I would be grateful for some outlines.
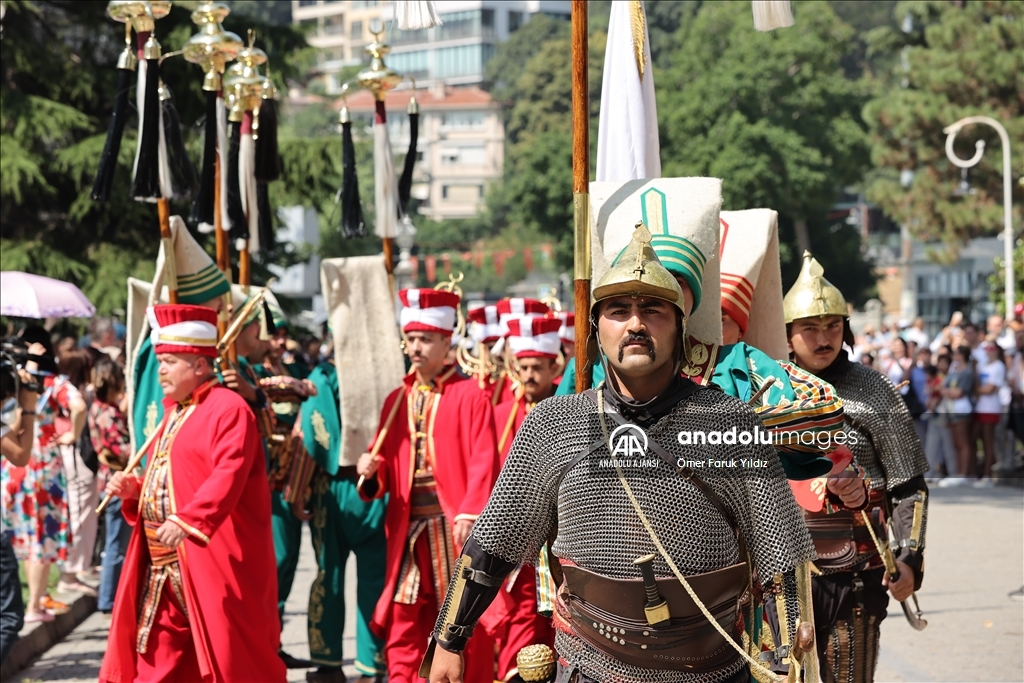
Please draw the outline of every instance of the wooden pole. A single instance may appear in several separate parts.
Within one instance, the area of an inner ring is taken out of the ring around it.
[[[222,272],[229,283],[231,283],[230,251],[227,232],[223,228],[221,207],[226,198],[222,197],[220,177],[224,171],[221,167],[219,152],[214,162],[214,229],[216,240],[216,256],[217,266]],[[224,301],[218,316],[218,338],[222,338],[227,331],[231,301],[230,292],[224,296]],[[231,362],[237,362],[237,357],[233,345],[229,354]]]
[[[239,252],[239,283],[242,287],[245,294],[248,295],[251,282],[251,255],[248,248],[248,241],[246,241],[245,247]]]
[[[592,370],[587,355],[588,343],[591,332],[590,319],[591,253],[589,182],[590,167],[589,146],[588,28],[587,0],[572,0],[571,11],[572,126],[573,132],[572,164],[573,168],[574,248],[574,287],[576,350],[576,393],[590,389],[592,378]]]

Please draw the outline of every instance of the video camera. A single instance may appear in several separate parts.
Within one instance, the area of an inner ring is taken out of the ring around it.
[[[0,385],[4,399],[10,396],[17,396],[19,390],[23,385],[27,390],[37,393],[43,393],[42,375],[37,372],[29,372],[37,382],[22,382],[18,372],[19,369],[24,369],[27,362],[33,361],[42,366],[50,363],[49,358],[28,353],[26,343],[18,338],[10,338],[0,343]]]

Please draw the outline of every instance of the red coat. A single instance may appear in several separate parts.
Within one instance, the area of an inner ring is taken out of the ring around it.
[[[526,418],[526,407],[525,398],[521,397],[500,403],[494,410],[494,417],[496,441],[501,448],[499,455],[501,467],[503,466],[510,450],[514,438]],[[515,411],[515,417],[502,445],[501,440],[507,428],[510,417],[513,410]]]
[[[465,519],[475,520],[484,509],[500,469],[496,450],[492,409],[488,400],[473,381],[462,378],[449,368],[435,382],[440,397],[435,404],[433,425],[428,447],[432,449],[437,493],[445,516],[450,523]],[[399,572],[405,550],[410,520],[410,499],[415,462],[411,456],[407,396],[417,378],[414,372],[403,379],[403,385],[388,395],[383,407],[380,428],[384,425],[396,401],[399,405],[379,453],[383,460],[369,487],[377,486],[372,496],[366,487],[359,490],[364,500],[390,493],[385,522],[387,541],[387,564],[384,589],[378,602],[370,628],[383,638],[387,629]]]
[[[199,405],[181,427],[172,447],[170,459],[175,519],[189,534],[177,550],[197,659],[205,681],[249,683],[286,681],[286,669],[277,654],[280,640],[275,559],[271,530],[270,496],[264,458],[253,413],[243,399],[234,392],[215,383],[193,394]],[[135,525],[128,548],[113,611],[107,651],[100,672],[100,680],[129,683],[135,679],[137,617],[149,563],[137,500],[124,502],[122,509],[129,524]],[[166,415],[174,408],[173,401],[163,401]]]

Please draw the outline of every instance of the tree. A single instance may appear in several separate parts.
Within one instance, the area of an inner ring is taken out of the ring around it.
[[[871,130],[872,158],[877,169],[868,183],[868,197],[922,241],[941,241],[953,248],[974,237],[1003,230],[1002,152],[998,136],[989,126],[974,126],[961,131],[956,140],[957,155],[965,159],[972,157],[977,139],[988,143],[983,161],[969,171],[970,193],[957,192],[962,173],[946,158],[943,128],[968,115],[987,115],[1003,123],[1018,156],[1024,135],[1024,92],[1021,87],[1022,59],[1024,52],[1024,4],[1007,0],[988,0],[980,2],[928,2],[900,2],[895,15],[904,21],[905,32],[889,27],[878,28],[868,36],[872,51],[889,56],[893,68],[869,80],[875,96],[864,108],[864,117]],[[1020,164],[1014,163],[1012,187],[1015,202],[1015,221],[1019,223],[1024,192],[1020,184]]]
[[[738,209],[768,206],[793,219],[800,249],[815,246],[807,223],[823,216],[846,186],[859,180],[867,164],[867,143],[859,112],[864,100],[857,84],[845,78],[840,62],[850,48],[853,32],[825,3],[805,3],[794,6],[797,29],[760,34],[752,30],[749,5],[742,3],[704,3],[694,19],[681,25],[682,36],[669,69],[657,76],[663,167],[665,176],[697,175],[723,178],[723,208]]]
[[[127,276],[151,278],[158,245],[155,207],[135,202],[127,196],[135,144],[135,122],[130,122],[123,140],[113,195],[108,203],[94,203],[88,196],[103,145],[118,78],[114,65],[123,46],[123,27],[107,18],[105,1],[37,2],[18,0],[6,3],[0,31],[0,61],[5,65],[0,80],[0,261],[3,269],[23,269],[72,281],[81,286],[102,314],[124,309]],[[250,27],[257,29],[257,44],[268,53],[279,86],[300,72],[296,65],[308,56],[305,38],[290,26],[275,26],[239,15],[228,16],[224,27],[244,36]],[[162,78],[174,92],[176,105],[186,127],[184,134],[195,163],[199,164],[201,127],[194,125],[205,114],[199,67],[173,57],[162,63]],[[168,16],[157,23],[157,33],[166,54],[180,48],[197,30],[190,17],[191,8],[175,3]],[[280,247],[261,256],[262,263],[288,263],[291,257]],[[187,216],[189,202],[174,202],[171,212]],[[290,176],[286,161],[284,185]],[[286,142],[281,153],[289,159]]]

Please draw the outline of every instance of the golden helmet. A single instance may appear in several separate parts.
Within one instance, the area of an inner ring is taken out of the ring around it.
[[[799,319],[835,315],[848,317],[849,313],[846,301],[840,290],[824,278],[822,267],[809,251],[804,251],[802,268],[797,280],[785,296],[783,301],[784,317],[787,324]]]
[[[651,297],[665,300],[673,304],[685,315],[683,291],[675,278],[662,264],[651,245],[652,235],[642,221],[638,222],[632,236],[632,240],[617,259],[616,264],[606,272],[594,288],[591,311],[603,300],[618,296]]]

